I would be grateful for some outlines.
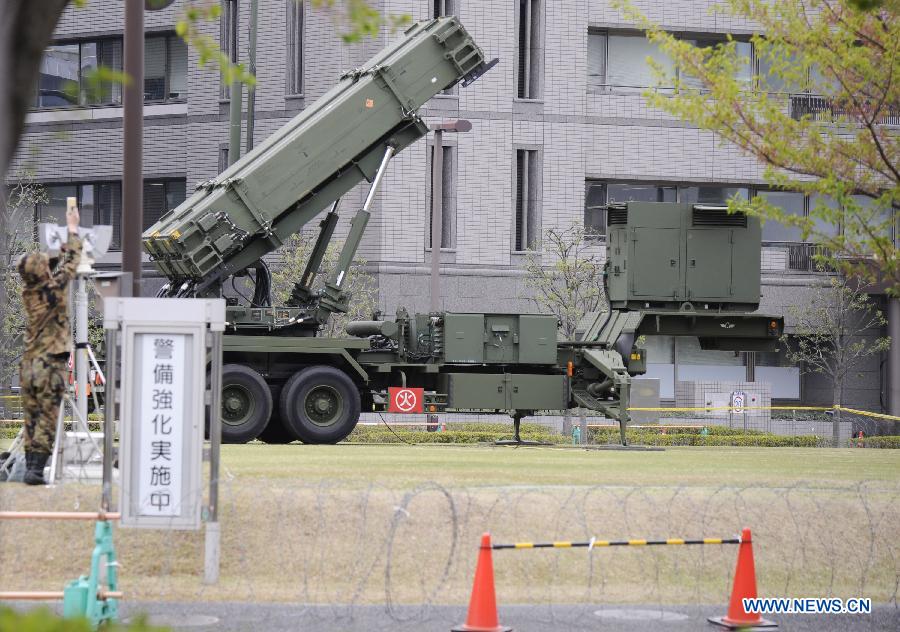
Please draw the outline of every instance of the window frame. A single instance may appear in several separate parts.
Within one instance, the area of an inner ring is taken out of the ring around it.
[[[541,247],[542,235],[543,153],[541,147],[529,146],[514,146],[512,170],[513,189],[512,202],[512,213],[511,250],[512,254],[523,254],[529,251],[539,251]],[[520,154],[524,157],[523,175],[524,187],[518,176]],[[520,226],[523,237],[519,240]],[[521,211],[518,203],[522,200]]]
[[[239,47],[239,13],[237,0],[220,0],[221,11],[220,16],[219,48],[225,53],[232,64],[237,62]],[[230,101],[230,85],[223,80],[222,73],[219,73],[220,95],[220,101]]]
[[[543,97],[544,70],[545,4],[542,0],[520,0],[515,4],[516,22],[516,74],[515,99],[519,101],[542,101]],[[523,6],[528,9],[526,16]],[[537,17],[537,25],[535,26],[535,17]]]
[[[81,38],[67,38],[51,42],[48,46],[68,46],[73,45],[78,47],[78,103],[69,105],[41,106],[37,105],[40,94],[40,79],[35,89],[35,96],[29,111],[36,112],[117,107],[123,107],[124,99],[124,92],[120,91],[117,100],[95,103],[89,103],[84,100],[85,88],[83,84],[82,62],[83,56],[82,50],[85,45],[96,44],[99,49],[103,42],[117,41],[121,43],[123,57],[122,61],[124,66],[124,43],[122,35],[110,35],[101,37]],[[149,38],[164,38],[165,72],[164,99],[146,99],[146,90],[141,90],[144,95],[143,103],[153,105],[187,102],[187,96],[175,98],[170,98],[171,91],[172,61],[171,42],[181,38],[173,31],[151,31],[144,34],[145,47]],[[111,69],[122,73],[124,68],[120,67]],[[187,73],[185,77],[187,91]]]
[[[81,209],[83,198],[83,188],[89,186],[97,188],[101,186],[115,186],[118,191],[118,215],[114,214],[115,209],[110,210],[114,212],[111,216],[113,228],[109,252],[121,252],[121,234],[122,184],[120,180],[85,180],[72,182],[43,182],[39,185],[45,189],[60,187],[75,187],[77,204]],[[40,212],[41,204],[36,204],[32,210],[32,219],[35,233],[33,235],[37,241],[37,231],[40,220]],[[99,211],[98,193],[95,189],[93,206],[92,225],[104,225],[97,222]],[[118,218],[118,226],[114,219]]]
[[[185,177],[145,177],[142,182],[142,196],[145,206],[147,201],[146,190],[147,185],[154,185],[163,184],[163,198],[165,207],[157,219],[157,221],[175,208],[177,208],[177,205],[173,207],[169,208],[168,202],[169,188],[173,183],[183,183],[185,194],[184,200],[188,198],[187,182]],[[146,230],[152,226],[152,224],[147,224],[146,215],[143,221],[145,225],[141,229]],[[145,207],[142,211],[146,211]]]
[[[590,53],[590,34],[604,35],[604,71],[603,82],[597,87],[593,86],[588,79],[590,75],[586,74],[586,82],[587,92],[593,94],[637,94],[646,89],[651,89],[665,93],[674,91],[673,87],[649,85],[645,86],[613,86],[608,83],[609,75],[609,48],[611,36],[642,38],[649,41],[646,36],[646,32],[639,29],[588,26],[586,43],[589,57]],[[750,34],[736,34],[722,31],[698,33],[690,31],[674,31],[666,31],[680,40],[688,41],[695,40],[706,40],[726,42],[730,36],[733,41],[750,44],[750,61],[749,66],[754,76],[758,76],[758,62]],[[676,77],[680,77],[680,70],[673,61],[673,66]]]
[[[77,46],[78,51],[77,74],[78,72],[76,103],[67,105],[39,106],[38,102],[40,95],[40,76],[35,87],[35,93],[29,111],[43,111],[114,107],[121,107],[123,103],[121,90],[118,101],[101,102],[97,103],[88,103],[84,97],[85,89],[83,74],[83,49],[85,45],[95,44],[99,49],[103,42],[116,41],[123,42],[123,37],[116,35],[88,38],[67,38],[51,41],[47,47],[66,46]],[[40,62],[42,62],[47,50],[45,49]],[[113,69],[121,72],[122,68],[114,68]]]
[[[455,251],[457,244],[457,188],[458,162],[457,145],[448,143],[442,142],[443,157],[442,190],[442,212],[441,251]],[[425,251],[431,251],[432,247],[431,236],[431,229],[433,217],[433,200],[434,190],[433,173],[434,143],[429,141],[427,147],[428,188],[426,195],[427,210],[425,232]]]
[[[584,211],[585,215],[589,210],[605,208],[609,203],[609,185],[625,185],[645,187],[654,187],[658,189],[675,189],[675,203],[688,203],[683,200],[684,191],[689,188],[712,187],[746,189],[749,197],[753,195],[754,188],[750,186],[736,183],[723,183],[707,182],[703,183],[653,180],[613,179],[608,178],[585,176]],[[588,186],[602,186],[604,190],[604,199],[601,205],[588,207]],[[605,242],[607,229],[606,216],[602,216],[603,233],[588,231],[588,225],[584,222],[585,218],[583,214],[582,223],[586,238],[598,242]]]
[[[286,9],[287,13],[286,22],[287,35],[286,58],[286,97],[304,97],[305,85],[305,73],[306,13],[305,0],[287,0]]]
[[[165,71],[164,84],[164,95],[163,99],[148,99],[146,96],[146,85],[144,93],[144,104],[150,104],[155,105],[171,103],[183,103],[187,101],[186,97],[173,98],[169,96],[171,94],[172,64],[172,42],[176,40],[181,40],[179,36],[173,32],[165,31],[145,33],[145,51],[147,39],[164,39]],[[145,57],[145,68],[146,66],[146,55]],[[185,53],[187,56],[187,51],[185,48]],[[187,84],[187,74],[185,78]]]

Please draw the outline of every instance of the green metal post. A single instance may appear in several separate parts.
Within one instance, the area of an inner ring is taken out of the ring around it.
[[[113,542],[112,527],[110,521],[97,521],[95,528],[95,545],[91,558],[90,574],[69,582],[64,591],[63,610],[64,618],[85,617],[96,630],[102,623],[118,620],[118,600],[111,598],[99,598],[99,591],[109,593],[118,591],[117,569],[118,565]]]

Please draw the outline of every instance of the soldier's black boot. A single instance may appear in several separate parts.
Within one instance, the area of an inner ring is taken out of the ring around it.
[[[25,452],[26,462],[26,470],[23,481],[27,485],[45,485],[46,483],[43,476],[44,468],[49,457],[49,454],[36,452]]]

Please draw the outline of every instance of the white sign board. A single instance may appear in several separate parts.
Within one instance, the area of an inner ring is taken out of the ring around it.
[[[734,391],[731,395],[731,401],[730,405],[734,414],[743,414],[746,403],[746,393],[739,391]]]
[[[145,516],[177,516],[184,500],[181,487],[185,462],[177,456],[183,453],[185,442],[185,430],[190,430],[185,418],[185,396],[184,387],[186,334],[139,334],[142,362],[140,391],[141,413],[137,420],[144,439],[140,441],[138,488],[139,512]]]
[[[207,331],[224,327],[224,302],[220,299],[177,299],[109,298],[105,300],[104,327],[121,329],[121,417],[120,421],[121,527],[196,529],[200,527],[203,487],[201,476],[207,364]]]

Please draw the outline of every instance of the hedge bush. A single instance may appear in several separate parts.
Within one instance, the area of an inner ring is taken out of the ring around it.
[[[355,443],[397,443],[468,444],[490,442],[513,438],[513,428],[510,424],[468,423],[466,424],[454,424],[446,431],[429,432],[424,430],[410,430],[406,427],[395,428],[393,432],[386,426],[357,426],[345,441]],[[566,438],[547,427],[537,424],[521,424],[520,437],[525,440],[558,443]]]
[[[692,428],[674,429],[670,432],[662,433],[662,429],[639,429],[626,431],[626,438],[630,444],[652,446],[689,446],[782,447],[815,447],[819,445],[820,439],[815,435],[785,436],[771,434],[756,430],[745,430],[710,425],[705,436],[700,428]],[[592,430],[592,439],[594,443],[605,444],[619,443],[619,429],[598,428]]]
[[[851,447],[880,448],[885,449],[900,449],[900,436],[876,436],[864,437],[860,445],[859,439],[850,439],[847,444]]]

